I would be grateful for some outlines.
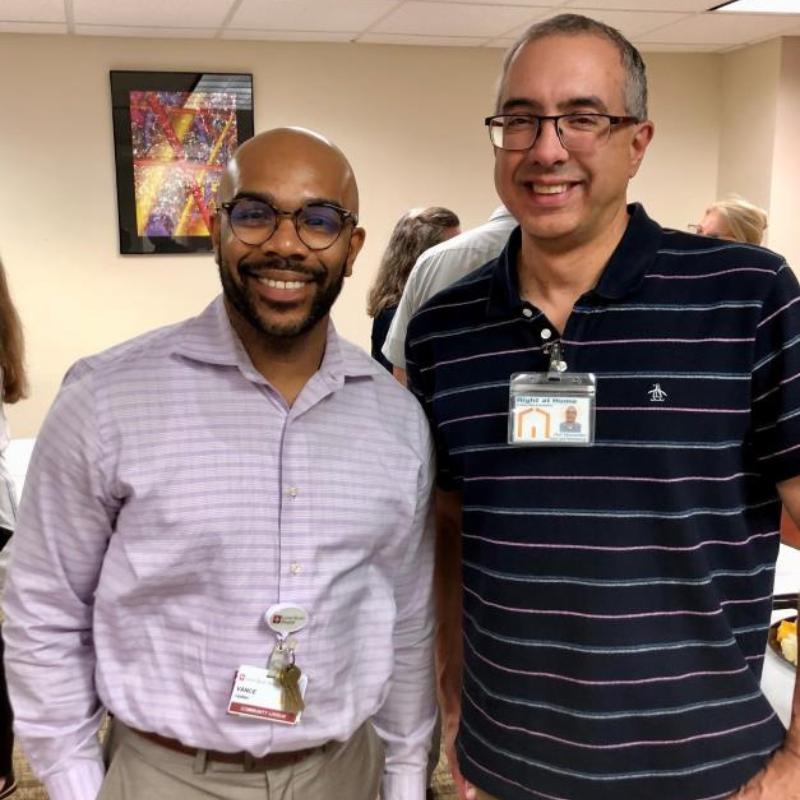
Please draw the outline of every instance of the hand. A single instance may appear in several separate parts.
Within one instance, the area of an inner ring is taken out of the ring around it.
[[[475,787],[464,779],[459,767],[455,747],[455,743],[459,725],[460,715],[459,711],[452,711],[448,713],[443,710],[442,731],[442,738],[446,756],[457,792],[458,800],[477,800],[477,791]]]
[[[768,764],[739,790],[727,800],[800,800],[800,745],[791,742],[787,739],[783,746],[773,755]]]

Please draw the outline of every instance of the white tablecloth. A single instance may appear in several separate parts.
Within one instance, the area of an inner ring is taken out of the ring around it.
[[[785,725],[789,724],[795,673],[791,666],[779,657],[768,646],[764,664],[762,678],[762,688]],[[777,563],[774,592],[777,593],[800,592],[800,551],[782,545]],[[792,615],[792,611],[781,611],[773,613],[773,620]]]

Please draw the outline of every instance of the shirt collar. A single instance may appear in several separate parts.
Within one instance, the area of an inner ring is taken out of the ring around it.
[[[513,217],[504,205],[501,205],[494,209],[489,218],[489,221],[494,221]]]
[[[255,369],[242,343],[231,324],[221,294],[199,315],[187,321],[182,327],[172,352],[201,363],[237,367],[248,379],[265,384],[264,378]],[[380,374],[382,367],[364,354],[357,348],[340,338],[333,323],[329,319],[325,352],[318,372],[331,387],[342,385],[346,379]]]
[[[635,203],[628,205],[629,220],[624,234],[603,271],[592,293],[609,300],[618,300],[636,289],[640,284],[649,267],[656,258],[662,235],[662,228],[648,217],[642,205]],[[521,230],[518,226],[512,233],[505,248],[495,261],[487,306],[489,317],[503,317],[520,311],[523,305],[519,290],[518,272],[516,266],[521,243]]]

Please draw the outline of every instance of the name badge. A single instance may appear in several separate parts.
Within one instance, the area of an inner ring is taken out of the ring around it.
[[[595,374],[588,373],[555,374],[551,373],[517,373],[511,376],[509,406],[508,443],[517,446],[591,446],[594,442],[596,384]]]
[[[300,721],[308,680],[306,674],[301,674],[296,681],[296,690],[300,695],[300,702],[291,696],[291,691],[287,689],[287,682],[272,670],[250,665],[241,665],[236,673],[227,711],[231,715],[253,718],[288,725],[295,725]]]

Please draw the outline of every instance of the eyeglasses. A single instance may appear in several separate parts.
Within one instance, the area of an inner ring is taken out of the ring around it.
[[[338,239],[348,222],[357,223],[357,215],[330,202],[307,203],[294,211],[284,211],[277,209],[268,202],[256,198],[242,197],[221,204],[221,208],[227,213],[234,236],[241,242],[249,246],[259,246],[269,240],[275,232],[281,218],[291,218],[299,240],[310,250],[323,250],[333,245]]]
[[[714,231],[710,231],[706,232],[700,224],[695,224],[689,223],[687,225],[687,229],[692,232],[696,234],[701,235],[712,238],[722,238],[719,233]]]
[[[590,112],[557,115],[503,114],[486,117],[485,124],[489,130],[490,139],[493,145],[499,149],[513,151],[525,151],[533,147],[541,131],[543,122],[549,120],[553,121],[559,141],[566,150],[573,152],[589,152],[606,144],[609,139],[612,128],[620,125],[640,122],[636,116],[619,116]]]

